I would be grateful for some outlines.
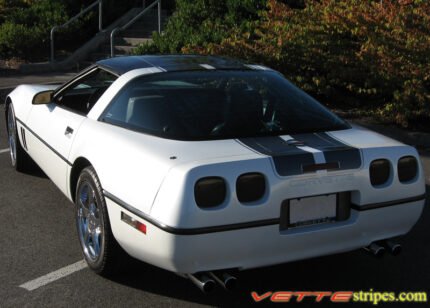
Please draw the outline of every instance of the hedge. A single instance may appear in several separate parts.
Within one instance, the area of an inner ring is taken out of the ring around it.
[[[168,53],[175,52],[225,55],[268,65],[280,71],[296,84],[330,106],[347,110],[353,109],[407,126],[415,121],[430,121],[430,2],[425,0],[375,0],[254,1],[250,0],[234,1],[197,0],[192,2],[181,0],[163,35],[154,34],[153,45],[141,45],[136,53]],[[235,10],[230,6],[233,1],[237,4]],[[213,5],[220,9],[214,14]]]
[[[78,13],[84,8],[94,2],[94,0],[0,0],[0,59],[18,58],[30,61],[40,61],[48,59],[49,53],[50,30],[54,26],[62,24],[70,18]],[[74,51],[94,36],[98,31],[98,17],[96,8],[65,29],[60,29],[56,31],[55,42],[57,54],[61,53],[66,54]],[[104,26],[108,25],[121,16],[127,11],[133,7],[142,4],[141,0],[104,0],[103,4],[104,12]]]
[[[0,56],[5,59],[15,57],[26,59],[38,59],[46,54],[49,49],[49,31],[53,25],[60,24],[66,21],[68,17],[65,11],[65,7],[61,1],[43,0],[39,0],[30,5],[21,1],[18,6],[13,7],[9,6],[7,12],[1,17],[5,20],[0,26]]]

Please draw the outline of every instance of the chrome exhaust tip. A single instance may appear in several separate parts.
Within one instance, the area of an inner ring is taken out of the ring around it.
[[[219,284],[225,289],[228,291],[232,291],[236,289],[237,282],[237,278],[225,272],[217,274],[210,272],[210,276]]]
[[[213,292],[215,288],[215,281],[207,276],[208,275],[203,274],[198,277],[192,274],[187,274],[186,276],[203,292],[208,294],[209,293]]]
[[[396,256],[400,254],[402,250],[402,246],[398,243],[396,243],[390,240],[387,240],[383,242],[383,244],[390,253],[394,256]]]
[[[378,258],[380,258],[384,255],[385,251],[385,248],[376,243],[372,243],[368,246],[363,248],[372,255]]]

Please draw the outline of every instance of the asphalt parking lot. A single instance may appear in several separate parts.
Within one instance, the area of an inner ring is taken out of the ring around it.
[[[388,255],[381,259],[370,257],[363,250],[238,273],[238,290],[230,294],[219,288],[213,294],[204,295],[190,282],[176,275],[133,260],[125,260],[123,272],[109,279],[100,277],[85,268],[33,290],[29,291],[19,286],[80,261],[82,257],[75,229],[73,206],[44,174],[37,170],[31,174],[16,173],[10,166],[8,152],[1,152],[8,147],[6,138],[4,117],[2,112],[0,118],[0,300],[0,307],[59,307],[72,306],[93,307],[122,306],[126,307],[143,306],[169,307],[210,306],[242,306],[252,304],[251,291],[261,293],[280,290],[299,291],[334,291],[349,290],[354,291],[367,290],[396,292],[411,291],[426,291],[430,296],[430,218],[429,201],[420,220],[411,232],[399,240],[403,245],[403,253],[396,257]],[[420,149],[427,177],[427,201],[430,200],[430,149]],[[319,305],[306,301],[296,306],[303,307]]]

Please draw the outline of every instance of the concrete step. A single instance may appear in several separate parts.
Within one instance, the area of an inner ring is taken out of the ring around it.
[[[119,37],[115,39],[115,46],[134,47],[140,44],[145,43],[151,42],[153,40],[150,38],[123,38]],[[111,46],[109,42],[104,43],[99,49],[102,50],[110,50]]]
[[[126,30],[117,33],[115,40],[115,44],[114,48],[116,56],[131,54],[132,50],[139,44],[150,42],[152,41],[152,33],[158,31],[158,14],[156,9],[149,12],[138,20]],[[100,46],[96,52],[92,53],[87,61],[83,61],[79,65],[83,67],[91,65],[100,60],[110,58],[111,52],[110,40]],[[167,13],[163,9],[161,16],[162,30],[168,18]]]
[[[152,39],[150,38],[144,38],[126,37],[120,37],[116,39],[116,43],[119,45],[130,46],[136,46],[140,44],[152,41]]]
[[[120,33],[122,34],[119,34],[123,37],[142,38],[151,38],[154,31],[158,31],[158,29],[154,28],[156,29],[140,30],[126,30]]]
[[[137,48],[135,47],[137,46],[130,46],[116,45],[115,47],[114,45],[115,54],[131,54],[133,49]],[[101,49],[96,53],[102,55],[109,54],[111,53],[111,49],[110,46],[105,46],[105,47]]]

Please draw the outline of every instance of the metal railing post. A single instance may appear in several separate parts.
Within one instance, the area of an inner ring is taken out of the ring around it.
[[[161,0],[157,0],[144,9],[131,20],[126,24],[120,27],[113,29],[110,35],[110,41],[111,57],[115,57],[115,36],[118,31],[123,31],[130,27],[133,24],[144,15],[154,8],[158,3],[158,30],[161,34]]]
[[[111,33],[111,38],[110,36],[111,44],[111,57],[113,58],[115,55],[115,35],[118,30],[119,30],[119,28],[115,28]]]
[[[160,35],[161,31],[161,0],[159,0],[158,3],[158,32]]]
[[[99,2],[99,31],[102,31],[103,27],[103,1],[101,0]]]
[[[50,54],[51,52],[50,58],[51,62],[55,62],[55,54],[54,37],[54,33],[56,29],[60,28],[64,28],[71,24],[71,23],[79,18],[83,15],[85,14],[96,6],[99,5],[99,29],[101,32],[102,28],[102,21],[103,23],[102,16],[102,0],[97,0],[83,10],[79,13],[70,19],[65,23],[61,25],[55,26],[51,29],[50,38]]]
[[[50,36],[50,43],[51,47],[50,54],[51,52],[50,58],[51,62],[54,62],[55,60],[55,56],[54,52],[55,54],[54,39],[54,32],[56,28],[55,26],[51,29]]]

